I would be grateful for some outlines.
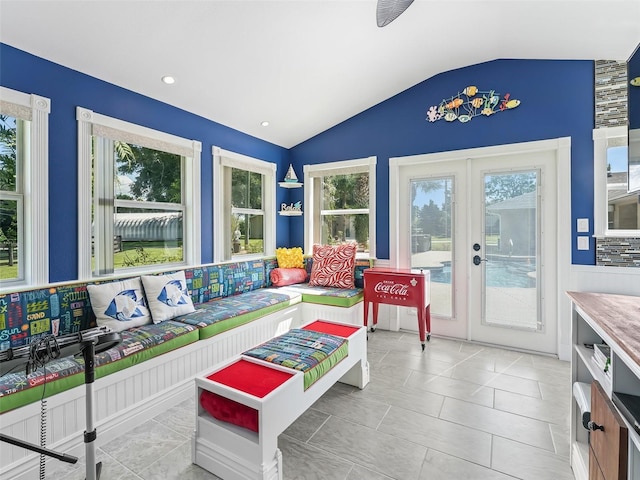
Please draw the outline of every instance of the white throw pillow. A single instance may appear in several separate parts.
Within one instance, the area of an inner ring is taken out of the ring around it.
[[[90,301],[99,326],[106,326],[117,332],[151,323],[151,316],[143,290],[140,277],[106,283],[87,285]]]
[[[149,305],[153,322],[157,323],[196,311],[186,285],[186,280],[184,270],[173,274],[146,276],[142,276],[142,281]]]

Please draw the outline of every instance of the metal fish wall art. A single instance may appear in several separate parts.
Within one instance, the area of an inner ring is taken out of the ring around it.
[[[503,97],[494,90],[481,91],[475,86],[471,85],[466,87],[460,92],[448,99],[443,99],[439,105],[429,107],[426,118],[429,122],[433,122],[443,119],[448,122],[452,122],[456,120],[462,123],[468,122],[474,117],[479,115],[490,116],[496,113],[515,108],[520,105],[520,100],[511,98],[510,94],[506,93]]]

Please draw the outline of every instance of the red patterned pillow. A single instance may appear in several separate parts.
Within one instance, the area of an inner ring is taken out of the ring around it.
[[[321,245],[315,244],[313,247],[313,261],[309,284],[313,286],[327,286],[343,288],[354,288],[354,274],[356,251],[357,247],[355,243],[346,243],[334,246],[328,245]]]

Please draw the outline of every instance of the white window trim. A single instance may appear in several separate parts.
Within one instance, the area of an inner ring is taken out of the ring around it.
[[[314,205],[313,178],[317,177],[368,172],[369,179],[369,252],[363,257],[370,258],[376,258],[376,172],[377,157],[373,156],[365,158],[309,165],[304,165],[304,183],[306,187],[304,193],[306,214],[304,216],[304,251],[309,253],[313,251],[314,237],[313,225]],[[350,213],[366,213],[351,209]]]
[[[30,119],[29,158],[23,168],[24,208],[23,229],[22,233],[23,237],[24,250],[22,254],[23,272],[24,278],[20,280],[3,282],[2,289],[13,289],[17,286],[40,285],[48,283],[49,279],[49,223],[48,186],[49,180],[48,175],[49,115],[52,101],[48,98],[0,87],[0,100],[5,106],[18,108],[30,114]]]
[[[276,235],[276,164],[212,146],[213,164],[213,183],[214,189],[213,222],[214,229],[212,233],[214,259],[214,263],[226,262],[225,247],[226,243],[224,235],[230,232],[230,219],[225,213],[230,206],[229,199],[224,199],[225,181],[223,173],[225,167],[231,167],[255,172],[264,175],[263,207],[264,213],[264,253],[257,255],[244,255],[233,257],[242,260],[275,255]]]
[[[594,155],[594,237],[636,237],[640,236],[640,230],[612,230],[608,229],[608,216],[607,177],[607,151],[609,147],[622,146],[627,145],[627,127],[624,126],[593,129]]]
[[[94,127],[125,132],[132,137],[137,137],[153,143],[164,144],[187,158],[184,173],[184,199],[186,210],[183,223],[183,248],[185,265],[197,265],[201,260],[200,204],[201,198],[200,178],[202,145],[199,141],[187,139],[99,114],[85,108],[76,107],[76,116],[78,127],[78,246],[78,280],[87,280],[92,278],[91,259],[91,201],[92,137]],[[149,268],[140,268],[136,271],[157,270],[163,266]]]

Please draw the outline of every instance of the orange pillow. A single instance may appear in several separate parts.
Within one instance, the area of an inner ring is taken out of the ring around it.
[[[313,260],[309,284],[313,286],[328,286],[342,288],[355,288],[354,279],[355,260],[357,247],[356,243],[346,243],[334,246],[328,245],[321,245],[315,244],[313,247]]]
[[[302,247],[295,247],[291,248],[276,248],[276,257],[278,264],[278,268],[304,268],[303,256]]]
[[[271,281],[274,286],[285,286],[305,282],[307,278],[307,271],[302,268],[275,268],[270,273],[270,277]]]

